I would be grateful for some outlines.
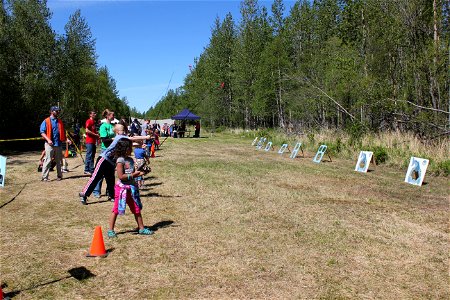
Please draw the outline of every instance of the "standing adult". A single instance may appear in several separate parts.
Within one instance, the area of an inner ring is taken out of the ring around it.
[[[61,145],[62,147],[62,142],[66,141],[66,136],[63,122],[58,118],[60,112],[60,108],[56,106],[52,106],[50,109],[50,116],[44,120],[41,124],[40,128],[40,132],[45,141],[45,158],[43,163],[42,172],[42,181],[49,181],[48,177],[51,165],[52,158],[56,161],[57,174],[57,181],[62,180],[62,152]]]
[[[84,174],[88,175],[92,175],[94,168],[94,161],[95,157],[97,140],[101,137],[100,136],[97,131],[95,122],[96,112],[92,110],[89,114],[89,119],[85,122],[86,134],[86,142],[85,140],[86,148],[86,154]]]
[[[107,191],[110,198],[114,201],[114,193],[115,167],[116,159],[114,155],[115,148],[119,140],[124,139],[128,139],[132,141],[142,141],[146,139],[150,139],[150,136],[137,136],[129,137],[125,134],[125,130],[123,124],[118,124],[114,126],[116,135],[107,149],[104,150],[100,155],[98,159],[93,173],[89,180],[82,190],[79,194],[80,199],[82,204],[85,205],[87,204],[87,199],[97,186],[100,181],[105,178],[107,185]]]
[[[178,132],[178,136],[181,138],[184,138],[185,137],[186,127],[186,121],[182,121]]]
[[[81,144],[80,129],[81,131],[80,125],[77,120],[73,128],[73,140],[75,145],[76,145],[79,149]]]
[[[111,122],[116,118],[114,112],[107,109],[105,109],[102,114],[103,118],[105,118],[105,122],[102,123],[99,130],[99,134],[101,141],[101,150],[103,151],[107,149],[111,144],[115,136],[114,127]],[[103,178],[102,176],[96,185],[93,191],[94,197],[99,198],[101,195],[101,191]],[[107,194],[110,195],[108,191],[107,189]]]
[[[141,127],[141,136],[146,136],[151,128],[150,120],[148,119],[144,119],[144,121]],[[147,146],[148,150],[145,151],[148,153],[150,153],[150,148],[149,141],[144,141],[144,145],[145,143]]]
[[[146,136],[147,134],[147,130],[150,129],[150,121],[149,119],[145,119],[141,127],[141,136]]]
[[[178,133],[178,125],[174,122],[172,125],[172,134],[173,138],[178,138],[177,131]]]
[[[194,137],[199,138],[200,136],[200,123],[198,120],[195,125],[195,130]]]
[[[130,130],[131,134],[136,135],[141,135],[141,125],[137,119],[135,118],[131,124],[131,126]]]
[[[168,126],[167,123],[164,123],[162,127],[161,135],[162,137],[166,137],[167,135],[167,130]]]

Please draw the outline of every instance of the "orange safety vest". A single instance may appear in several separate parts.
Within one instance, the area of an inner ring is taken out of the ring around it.
[[[58,126],[60,137],[60,141],[62,142],[66,140],[66,137],[63,123],[62,122],[59,118],[58,120]],[[52,127],[50,117],[49,117],[45,119],[46,125],[46,134],[51,140],[52,138]]]

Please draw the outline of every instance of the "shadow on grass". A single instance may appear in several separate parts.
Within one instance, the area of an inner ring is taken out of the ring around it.
[[[104,258],[106,257],[116,249],[114,248],[109,248],[111,249],[106,249],[106,254],[102,255],[90,255],[89,251],[86,255],[87,258],[94,258],[99,257]]]
[[[62,281],[63,280],[71,278],[74,278],[79,281],[82,281],[96,276],[83,266],[79,267],[70,269],[67,271],[70,275],[57,279],[39,284],[35,285],[31,287],[20,290],[10,291],[12,292],[7,292],[3,294],[3,299],[10,299],[20,294],[21,292],[28,291],[45,286]],[[1,289],[2,287],[2,290],[8,286],[7,284],[2,284]]]
[[[165,220],[158,222],[147,228],[155,232],[159,230],[160,229],[168,227],[177,227],[180,225],[173,225],[174,221],[170,220]]]
[[[18,166],[29,163],[31,161],[27,160],[23,160],[17,159],[19,160],[14,160],[7,163],[9,165],[18,165]]]
[[[63,177],[63,180],[73,179],[84,178],[88,178],[91,176],[87,175],[73,175],[75,176]],[[67,174],[69,173],[64,173]]]
[[[112,201],[107,199],[105,200],[101,200],[93,202],[87,202],[86,205],[99,204],[99,203],[112,202]]]
[[[182,196],[174,196],[166,195],[162,195],[158,193],[149,193],[145,194],[140,194],[141,199],[142,198],[148,197],[152,197],[169,198],[173,198],[180,197]]]
[[[84,166],[84,164],[80,164],[72,168],[70,169],[73,170],[74,170],[81,166]]]
[[[158,231],[160,229],[170,227],[177,227],[180,225],[173,225],[174,221],[170,220],[164,220],[154,224],[151,226],[145,226],[145,228],[146,228],[153,231],[154,232]],[[118,235],[122,234],[131,233],[137,235],[138,235],[138,228],[135,228],[135,229],[118,232],[116,234]]]
[[[0,206],[0,208],[2,208],[16,199],[16,197],[20,195],[20,194],[24,189],[27,184],[26,182],[24,185],[18,193],[17,195],[12,198],[12,199],[5,203]]]
[[[140,188],[139,191],[145,191],[150,190],[150,187],[162,185],[164,183],[160,182],[156,182],[154,183],[145,183],[143,188]]]

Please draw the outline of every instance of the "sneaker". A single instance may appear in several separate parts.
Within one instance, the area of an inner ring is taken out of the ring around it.
[[[141,235],[152,235],[154,232],[151,230],[147,228],[143,228],[145,229],[141,229],[137,232]]]
[[[108,238],[117,238],[117,235],[114,230],[108,230],[107,233]]]
[[[108,197],[108,200],[112,202],[114,202],[114,198]]]
[[[62,180],[62,177],[59,177],[55,180],[60,181]]]
[[[49,182],[50,180],[47,178],[42,178],[41,181],[45,182]]]
[[[79,193],[80,200],[83,205],[87,205],[87,198],[83,193]]]
[[[85,175],[91,176],[93,174],[90,172],[85,171],[84,174]]]

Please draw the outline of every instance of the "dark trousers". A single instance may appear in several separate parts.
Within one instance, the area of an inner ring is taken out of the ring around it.
[[[94,144],[86,143],[86,150],[85,167],[84,171],[86,172],[93,173],[94,171],[94,162],[96,151],[96,145]]]
[[[83,189],[82,193],[87,197],[89,197],[93,191],[99,181],[104,177],[107,185],[107,190],[109,197],[114,198],[115,170],[115,165],[114,165],[107,161],[103,157],[99,157],[93,173],[88,182]]]

